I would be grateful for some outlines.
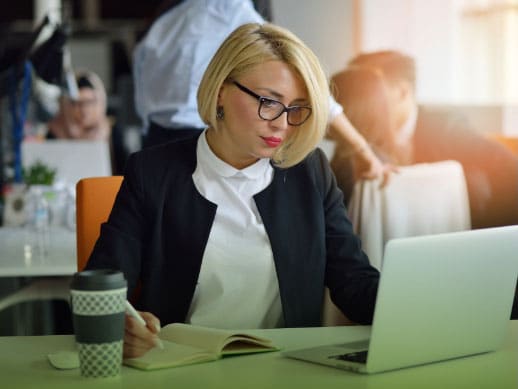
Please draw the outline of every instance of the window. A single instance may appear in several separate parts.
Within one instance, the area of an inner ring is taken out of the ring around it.
[[[459,80],[457,84],[457,92],[461,99],[476,99],[476,102],[514,104],[518,103],[518,0],[461,0],[459,10],[459,25],[458,34],[459,54],[457,59]]]

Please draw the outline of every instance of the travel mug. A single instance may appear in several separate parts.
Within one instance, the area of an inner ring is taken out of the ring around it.
[[[127,283],[121,271],[103,269],[105,270],[91,270],[75,273],[71,285],[71,298],[74,332],[79,354],[81,376],[88,377],[107,377],[119,375],[121,369],[124,329],[125,306],[127,287]]]

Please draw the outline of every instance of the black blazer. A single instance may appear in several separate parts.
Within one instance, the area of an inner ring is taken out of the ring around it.
[[[122,270],[127,278],[130,296],[140,280],[141,284],[137,307],[155,314],[163,323],[184,322],[195,290],[204,251],[215,215],[217,206],[200,195],[191,179],[196,166],[196,150],[197,138],[170,143],[133,154],[128,161],[125,177],[108,221],[101,228],[101,233],[86,268],[113,268]],[[324,154],[317,149],[298,165],[287,169],[275,168],[273,182],[254,197],[272,247],[278,279],[285,326],[290,327],[320,325],[325,284],[329,287],[332,300],[351,319],[360,323],[371,323],[376,297],[379,274],[369,263],[347,217],[341,194]]]

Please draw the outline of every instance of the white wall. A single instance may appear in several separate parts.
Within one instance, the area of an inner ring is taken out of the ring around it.
[[[455,0],[361,0],[361,41],[362,51],[371,51],[385,49],[394,49],[402,51],[416,58],[417,74],[417,92],[419,101],[425,103],[442,103],[454,101],[455,83],[455,73],[454,52],[456,43],[453,37]],[[348,60],[353,56],[353,0],[272,0],[273,22],[281,25],[291,30],[306,42],[316,53],[329,75],[343,68]]]
[[[353,0],[272,0],[272,16],[273,22],[289,29],[302,39],[316,53],[327,73],[331,75],[344,67],[347,61],[351,56],[353,51],[352,46],[353,39],[352,34],[352,10]]]
[[[517,89],[509,86],[515,78],[515,65],[510,66],[510,81],[502,83],[500,79],[505,68],[501,63],[508,57],[513,57],[510,52],[502,53],[505,47],[502,36],[491,35],[490,23],[498,23],[491,19],[484,23],[478,16],[472,20],[479,23],[467,31],[465,11],[467,5],[473,6],[476,2],[472,0],[361,0],[362,28],[362,51],[370,51],[386,49],[394,49],[402,51],[415,58],[417,70],[417,98],[420,103],[444,105],[453,103],[453,109],[466,115],[472,122],[474,128],[478,127],[484,131],[499,131],[509,134],[518,134],[518,110],[511,95],[506,101],[505,87],[513,92]],[[516,40],[516,33],[512,32],[508,37]],[[480,49],[485,55],[474,55]],[[518,61],[516,54],[510,61]],[[511,44],[509,48],[514,48],[517,44]],[[501,18],[499,12],[494,18]],[[517,23],[508,25],[516,27]]]
[[[419,102],[430,103],[454,102],[455,97],[455,50],[456,44],[455,35],[456,2],[451,0],[390,0],[362,0],[362,51],[371,51],[387,49],[393,49],[401,51],[415,58],[417,70],[417,94]]]
[[[360,35],[361,51],[370,51],[386,49],[399,50],[415,58],[417,70],[417,98],[420,103],[437,105],[454,104],[470,105],[465,108],[479,110],[475,105],[480,103],[477,99],[476,94],[466,90],[464,79],[469,76],[473,83],[481,83],[480,77],[472,77],[473,72],[484,64],[464,63],[460,60],[462,37],[459,32],[462,11],[466,3],[471,4],[470,0],[277,0],[272,0],[273,21],[291,30],[305,41],[315,52],[330,75],[343,68],[353,54],[353,3],[357,1],[361,8]],[[486,126],[492,130],[518,134],[518,110],[515,106],[501,107],[498,101],[490,101],[490,106],[482,109],[498,112],[498,120],[492,120],[494,125]]]
[[[68,46],[70,50],[72,61],[72,65],[74,69],[88,69],[94,72],[100,77],[109,93],[112,85],[112,75],[111,71],[112,67],[112,59],[111,42],[108,38],[100,37],[98,38],[73,38],[68,40]]]

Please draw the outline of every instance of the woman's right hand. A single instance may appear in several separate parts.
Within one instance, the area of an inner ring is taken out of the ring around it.
[[[123,351],[123,358],[135,358],[143,355],[151,349],[161,345],[160,339],[157,337],[160,330],[160,322],[158,318],[149,312],[139,312],[146,323],[145,327],[134,318],[129,315],[125,315],[125,329]]]

